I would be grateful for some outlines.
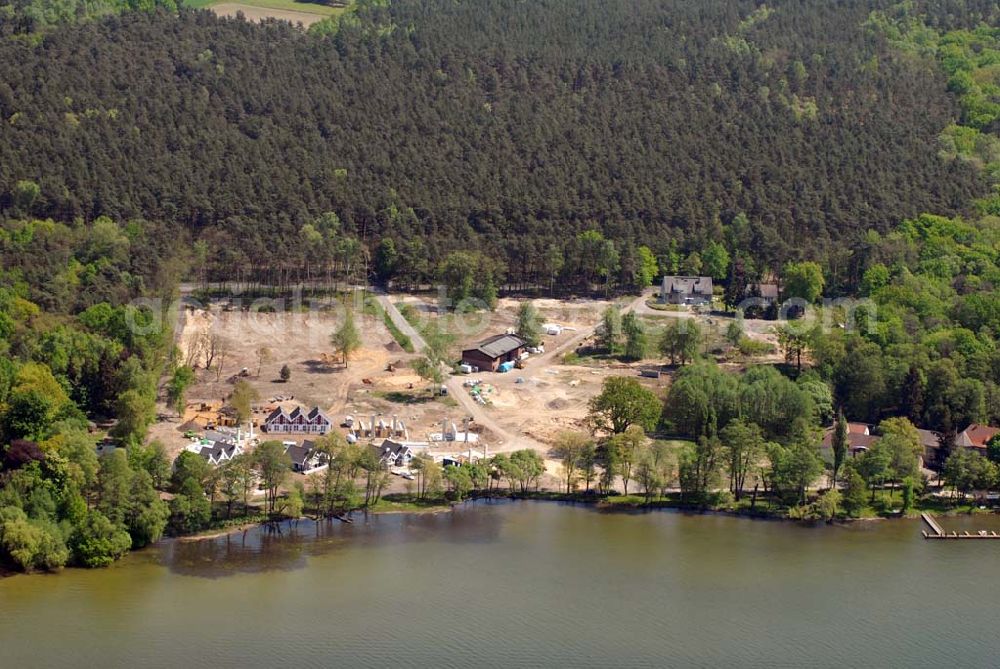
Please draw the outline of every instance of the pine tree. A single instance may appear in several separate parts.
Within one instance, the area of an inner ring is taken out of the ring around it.
[[[730,264],[728,277],[724,295],[724,302],[729,309],[734,309],[747,297],[748,278],[745,269],[744,259],[738,255]]]

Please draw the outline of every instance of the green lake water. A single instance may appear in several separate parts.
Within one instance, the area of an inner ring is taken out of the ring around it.
[[[330,667],[601,666],[888,667],[1000,667],[1000,578],[1000,541],[923,541],[918,521],[875,522],[830,527],[664,512],[607,515],[586,507],[534,502],[477,503],[444,514],[358,516],[356,524],[300,522],[276,534],[257,530],[201,542],[163,542],[108,569],[0,578],[0,667]],[[946,529],[976,529],[997,524],[995,519],[946,518]]]

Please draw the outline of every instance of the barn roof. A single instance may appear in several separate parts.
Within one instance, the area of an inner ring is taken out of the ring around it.
[[[510,352],[525,347],[527,342],[523,339],[515,335],[503,334],[496,335],[480,342],[474,349],[466,349],[478,351],[491,358],[498,358]]]

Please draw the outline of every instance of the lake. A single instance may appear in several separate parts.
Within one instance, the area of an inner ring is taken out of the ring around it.
[[[535,502],[474,502],[443,514],[359,516],[354,524],[301,521],[274,534],[259,530],[196,542],[168,541],[130,556],[110,569],[0,578],[0,667],[156,667],[607,666],[932,666],[998,666],[996,625],[1000,583],[995,575],[1000,541],[923,541],[918,521],[884,521],[830,527],[658,511],[638,514],[602,513],[587,507]],[[945,518],[945,529],[975,529],[997,523],[993,518]]]

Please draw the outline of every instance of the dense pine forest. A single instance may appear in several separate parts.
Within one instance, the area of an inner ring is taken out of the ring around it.
[[[218,277],[280,268],[298,273],[336,260],[338,251],[303,234],[303,225],[319,227],[323,237],[356,238],[370,253],[387,237],[403,260],[383,273],[411,283],[429,280],[446,251],[473,248],[503,261],[508,281],[549,284],[554,265],[562,286],[591,278],[575,235],[596,228],[617,245],[616,284],[634,284],[637,246],[648,245],[669,272],[687,255],[724,240],[772,268],[801,257],[847,257],[849,244],[870,228],[881,232],[918,213],[958,214],[986,192],[985,177],[973,165],[937,155],[938,136],[961,112],[935,63],[901,54],[881,32],[864,26],[876,2],[785,2],[653,0],[424,1],[362,3],[348,19],[310,35],[280,22],[256,25],[193,11],[130,12],[0,41],[0,216],[162,222],[169,239],[204,242],[206,272]],[[940,21],[975,25],[993,3],[953,2],[942,8]],[[840,261],[832,286],[856,287],[862,269]],[[29,208],[16,190],[23,180],[40,186]],[[4,21],[2,32],[26,31],[24,22]],[[728,229],[740,212],[750,225]]]

